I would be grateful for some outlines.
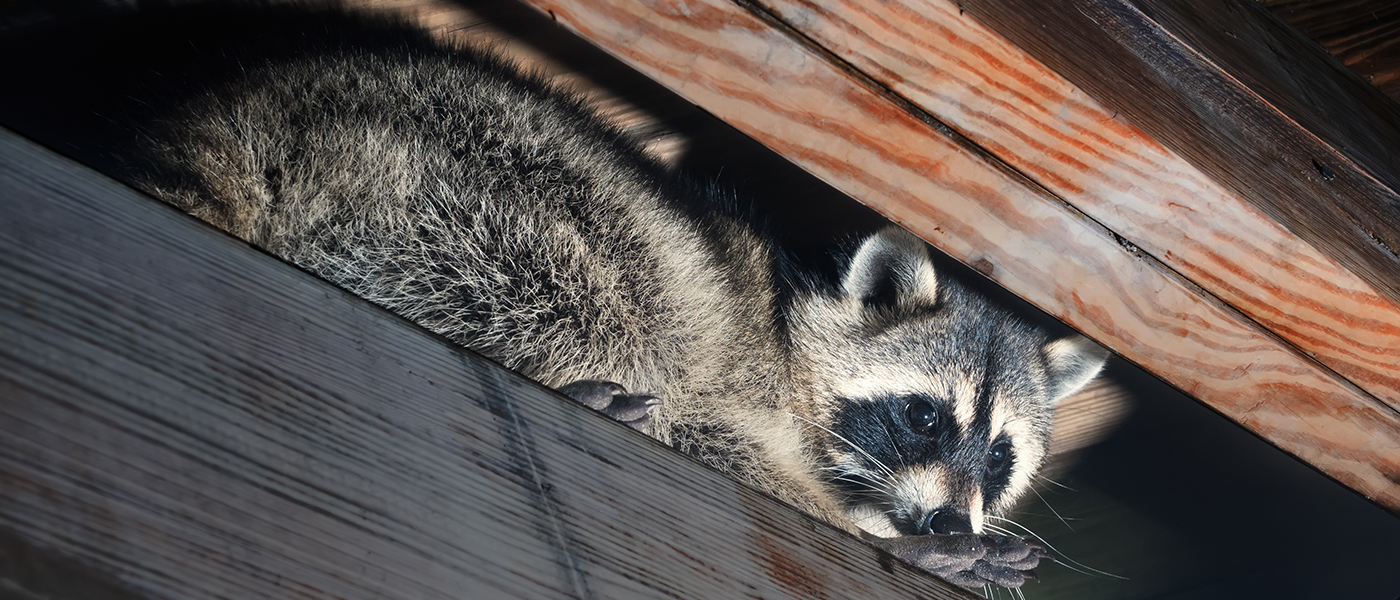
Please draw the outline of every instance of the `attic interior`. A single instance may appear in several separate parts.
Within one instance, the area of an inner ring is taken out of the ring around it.
[[[1400,519],[1129,362],[1113,358],[1101,382],[1062,406],[1055,445],[1059,452],[1043,473],[1046,478],[1010,518],[1045,539],[1065,561],[1039,569],[1040,581],[1022,588],[1026,598],[1307,598],[1330,597],[1389,599],[1400,595]],[[590,91],[656,153],[676,166],[735,189],[739,197],[751,200],[800,260],[814,268],[834,268],[827,253],[830,244],[882,226],[884,218],[808,174],[731,127],[631,69],[527,7],[511,3],[463,1],[367,0],[366,4],[414,13],[430,25],[475,41],[498,45],[504,52]],[[1056,328],[1062,325],[953,260],[944,259],[942,267],[1015,308],[1027,318]]]

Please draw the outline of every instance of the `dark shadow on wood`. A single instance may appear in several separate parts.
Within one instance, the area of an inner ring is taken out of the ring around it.
[[[1394,100],[1400,101],[1400,4],[1389,0],[1262,0],[1264,5],[1300,32],[1319,44],[1358,75]]]

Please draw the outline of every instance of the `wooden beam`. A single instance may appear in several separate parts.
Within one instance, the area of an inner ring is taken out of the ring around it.
[[[1028,180],[1021,173],[945,127],[926,111],[879,84],[879,80],[800,34],[785,29],[762,11],[720,0],[637,3],[626,0],[528,0],[530,4],[842,190],[876,208],[1003,285],[1390,509],[1400,509],[1400,419],[1395,411],[1195,285],[1136,246]]]
[[[950,3],[915,0],[860,4],[835,0],[761,0],[765,10],[890,90],[930,114],[1121,237],[1395,408],[1400,408],[1400,304],[1379,293],[1353,273],[1282,228],[1279,224],[1138,130]]]
[[[0,129],[0,387],[0,597],[223,598],[234,597],[435,598],[916,597],[947,599],[974,597],[578,405],[114,182]]]
[[[1254,0],[1072,0],[1052,4],[1028,0],[965,0],[960,3],[968,12],[1168,147],[1394,300],[1400,296],[1400,108],[1364,82]]]

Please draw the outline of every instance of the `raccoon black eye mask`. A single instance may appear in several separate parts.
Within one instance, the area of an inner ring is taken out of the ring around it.
[[[667,170],[575,96],[480,51],[453,47],[410,27],[338,13],[205,7],[143,13],[102,27],[113,39],[142,41],[102,46],[114,65],[131,66],[130,81],[90,96],[113,145],[95,149],[92,161],[167,202],[753,485],[962,586],[1019,586],[1046,554],[1044,548],[1016,537],[983,533],[983,520],[1012,506],[1045,456],[1053,405],[1095,376],[1106,354],[1083,338],[1052,339],[936,272],[925,243],[895,227],[870,235],[847,258],[836,281],[779,277],[781,251],[749,222],[720,208],[732,204],[723,192]]]

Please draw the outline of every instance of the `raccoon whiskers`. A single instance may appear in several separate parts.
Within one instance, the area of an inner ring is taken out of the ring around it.
[[[836,438],[840,440],[869,459],[887,475],[894,476],[895,472],[864,449],[846,438],[836,433],[830,429],[800,415],[792,414],[793,417],[815,427],[821,429]]]
[[[835,477],[830,478],[832,482],[845,481],[865,490],[847,492],[841,499],[843,503],[850,504],[854,501],[867,504],[890,505],[889,498],[895,497],[895,489],[888,483],[868,471],[852,471],[842,466],[834,466],[818,469],[820,471],[834,471],[838,473]],[[892,513],[892,510],[884,513]]]
[[[1048,501],[1036,490],[1032,487],[1030,487],[1031,491],[1041,500],[1060,522],[1073,532],[1075,531],[1065,518],[1058,513]]]
[[[1024,596],[1019,594],[1019,590],[1015,588],[1002,588],[993,584],[988,584],[988,588],[990,589],[992,594],[991,598],[996,599],[1000,599],[1000,590],[1006,590],[1014,598],[1024,598]]]
[[[984,515],[984,518],[997,520],[1013,525],[1037,540],[1055,553],[1054,561],[1073,571],[1089,576],[1102,576],[1126,581],[1128,578],[1087,566],[1066,556],[1042,537],[1023,525],[1011,519],[990,515]],[[983,526],[998,533],[1002,533],[1006,535],[1018,535],[1008,529],[987,524]]]
[[[877,477],[873,477],[869,471],[855,471],[847,470],[842,467],[833,467],[828,470],[838,471],[840,474],[832,478],[833,481],[845,481],[881,494],[884,498],[894,496],[895,490],[890,484]]]
[[[991,584],[984,584],[983,589],[983,594],[982,594],[984,598],[993,599],[995,598],[995,592]]]
[[[1001,527],[989,524],[984,524],[984,528],[995,533],[1003,535],[1013,536],[1018,535],[1011,530]]]
[[[991,600],[995,600],[1000,598],[1000,589],[1006,589],[1012,597],[1021,600],[1027,600],[1024,591],[1018,588],[1002,588],[993,584],[987,583],[982,588],[982,597]]]
[[[1075,492],[1079,491],[1076,489],[1039,474],[1032,474],[1033,477],[1044,481],[1048,483],[1069,491]]]
[[[880,500],[893,496],[894,490],[886,484],[868,476],[864,473],[842,472],[830,480],[834,481],[844,481],[866,489],[876,494],[875,498]],[[867,497],[865,492],[856,491],[846,494],[846,500]]]
[[[880,420],[881,424],[887,434],[891,449],[893,449],[896,455],[899,459],[902,467],[908,468],[908,465],[901,453],[895,440],[897,439],[893,432],[891,431],[887,422]]]

